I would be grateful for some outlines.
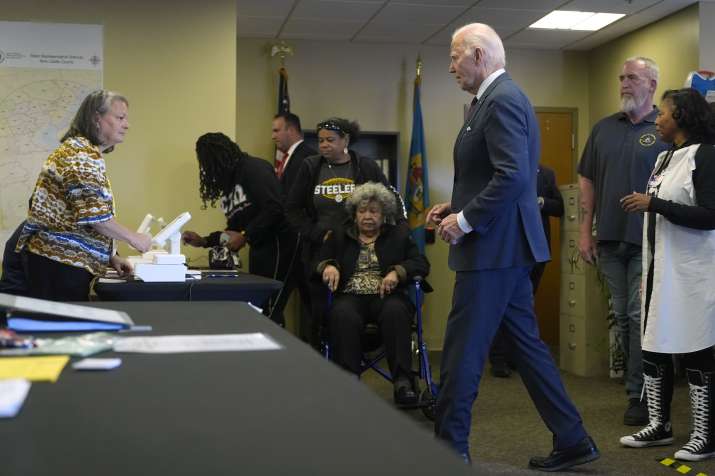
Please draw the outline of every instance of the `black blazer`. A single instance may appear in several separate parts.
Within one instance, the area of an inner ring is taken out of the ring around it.
[[[282,174],[280,181],[284,197],[288,196],[297,176],[301,165],[304,159],[309,156],[316,155],[316,151],[306,144],[306,142],[303,142],[298,145],[291,155],[287,165]]]
[[[430,265],[425,256],[421,254],[410,234],[408,228],[403,224],[393,225],[385,224],[382,228],[380,235],[375,243],[375,250],[380,266],[382,277],[394,269],[401,280],[398,289],[404,289],[405,285],[411,283],[413,278],[417,276],[426,277],[430,269]],[[350,278],[354,274],[360,250],[360,245],[355,227],[346,225],[344,232],[331,234],[320,249],[318,261],[313,268],[317,276],[321,275],[326,265],[331,264],[337,267],[340,272],[340,279],[338,291],[342,290]]]
[[[564,213],[564,205],[562,196],[556,184],[555,174],[553,170],[544,166],[539,166],[537,174],[537,196],[543,198],[544,203],[541,209],[541,214],[544,230],[548,245],[550,246],[550,216],[558,217],[562,217]]]

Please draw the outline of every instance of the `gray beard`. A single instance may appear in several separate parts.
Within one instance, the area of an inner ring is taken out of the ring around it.
[[[626,113],[632,112],[640,107],[633,96],[623,96],[621,99],[621,110]]]

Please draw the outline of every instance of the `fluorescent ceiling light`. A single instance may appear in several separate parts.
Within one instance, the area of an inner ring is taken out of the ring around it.
[[[529,28],[538,29],[580,30],[594,31],[602,28],[626,15],[624,14],[604,13],[573,11],[565,11],[555,10],[531,25]]]

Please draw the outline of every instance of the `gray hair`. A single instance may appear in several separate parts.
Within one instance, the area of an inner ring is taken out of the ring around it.
[[[641,56],[636,56],[628,58],[623,62],[625,63],[636,62],[643,63],[643,64],[648,72],[650,79],[654,80],[658,83],[659,75],[659,68],[656,62],[652,59],[647,57]]]
[[[351,195],[346,201],[345,208],[350,217],[354,218],[358,207],[363,203],[373,201],[377,203],[381,206],[383,216],[385,219],[394,218],[397,208],[396,200],[394,194],[387,189],[382,183],[368,182],[356,187]]]
[[[112,104],[116,101],[120,101],[128,106],[129,102],[125,97],[115,92],[104,90],[96,90],[91,93],[83,100],[72,121],[67,132],[64,135],[61,140],[63,143],[68,138],[81,136],[87,139],[92,144],[96,146],[102,146],[97,125],[97,115],[102,116],[108,112]],[[112,146],[104,151],[106,153],[111,152],[113,148]]]
[[[505,52],[503,44],[499,36],[493,28],[488,25],[481,23],[470,23],[456,30],[451,37],[453,42],[461,35],[462,45],[471,56],[477,48],[481,48],[485,54],[483,59],[486,69],[492,72],[497,70],[506,66]]]

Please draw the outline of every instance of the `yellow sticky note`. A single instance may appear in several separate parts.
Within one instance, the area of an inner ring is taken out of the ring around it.
[[[8,357],[0,358],[0,379],[13,379],[20,378],[35,381],[49,381],[54,383],[58,378],[62,370],[69,360],[69,356],[38,356],[36,357]]]

